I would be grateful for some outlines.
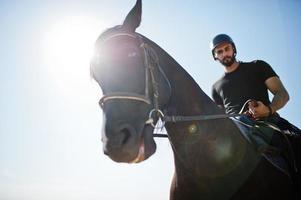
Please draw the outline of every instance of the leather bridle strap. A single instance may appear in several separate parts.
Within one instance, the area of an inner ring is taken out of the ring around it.
[[[104,95],[99,101],[99,105],[103,108],[104,103],[109,100],[118,99],[123,99],[134,100],[143,102],[147,104],[151,104],[150,100],[145,95],[141,95],[129,93],[115,92],[117,93],[111,93],[108,95]]]
[[[149,71],[150,79],[152,85],[153,93],[153,105],[155,110],[159,110],[159,94],[158,83],[156,80],[154,71],[156,66],[157,66],[159,70],[160,67],[159,62],[157,55],[152,48],[151,48],[145,43],[143,43],[142,46],[144,50],[146,63],[147,61],[146,65]]]
[[[163,123],[163,127],[164,126],[166,122],[170,122],[174,123],[179,122],[200,121],[203,121],[220,119],[233,118],[242,116],[246,116],[243,114],[218,114],[216,115],[205,115],[187,116],[161,116],[161,119]],[[157,137],[168,138],[168,135],[166,134],[158,134],[154,133],[154,137]]]
[[[246,116],[247,115],[243,113],[246,107],[250,101],[254,101],[252,100],[247,100],[242,107],[241,111],[237,114],[222,114],[206,115],[188,116],[163,116],[163,119],[161,119],[165,122],[172,122],[174,123],[179,122],[196,121],[213,120],[217,119],[232,118],[244,116]]]
[[[172,122],[174,123],[179,122],[196,121],[202,121],[209,120],[222,119],[235,117],[246,116],[243,114],[218,114],[214,115],[205,115],[187,116],[163,116],[162,121],[165,122]]]

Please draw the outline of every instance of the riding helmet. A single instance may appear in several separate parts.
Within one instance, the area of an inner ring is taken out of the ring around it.
[[[213,56],[216,61],[216,59],[214,55],[214,49],[219,45],[225,42],[228,43],[232,44],[234,51],[234,55],[236,55],[236,47],[234,43],[234,42],[231,37],[226,34],[219,34],[215,36],[212,41],[210,45],[210,48]]]

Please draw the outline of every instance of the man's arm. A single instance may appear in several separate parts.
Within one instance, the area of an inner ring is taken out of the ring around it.
[[[265,83],[268,89],[272,92],[274,96],[273,98],[270,106],[273,112],[273,113],[285,106],[286,104],[289,100],[289,95],[287,91],[283,85],[281,81],[278,77],[271,77],[265,81]]]
[[[274,76],[269,78],[265,81],[265,83],[268,89],[274,96],[270,105],[265,105],[261,102],[259,101],[257,107],[253,107],[251,106],[249,107],[250,111],[256,119],[257,118],[265,117],[269,116],[270,112],[274,113],[278,110],[285,106],[289,99],[289,95],[287,91],[278,77]]]

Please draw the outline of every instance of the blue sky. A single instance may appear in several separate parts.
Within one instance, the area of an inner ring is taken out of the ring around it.
[[[57,199],[71,200],[84,199],[132,199],[168,199],[170,182],[173,170],[173,160],[170,147],[167,140],[157,139],[158,150],[155,155],[145,162],[138,165],[117,164],[102,154],[102,146],[100,141],[101,119],[101,111],[97,103],[101,95],[100,88],[89,78],[89,60],[92,54],[94,41],[104,29],[121,23],[134,4],[134,0],[126,1],[122,0],[74,1],[60,0],[62,1],[0,1],[0,65],[1,69],[0,82],[0,199],[10,200]],[[209,48],[210,41],[216,34],[226,33],[232,36],[238,49],[238,59],[242,61],[261,59],[271,64],[280,77],[290,94],[291,99],[285,108],[280,111],[281,115],[300,127],[301,97],[299,78],[300,71],[301,33],[301,2],[297,0],[238,1],[238,0],[203,1],[145,0],[143,4],[142,24],[137,31],[157,43],[174,57],[192,76],[206,93],[210,94],[211,84],[222,75],[223,70],[219,63],[213,61]]]

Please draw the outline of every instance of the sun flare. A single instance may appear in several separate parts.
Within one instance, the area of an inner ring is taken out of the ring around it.
[[[45,39],[45,45],[44,60],[49,74],[55,83],[62,89],[69,92],[73,90],[77,90],[81,88],[85,90],[86,87],[89,79],[89,63],[94,51],[94,43],[102,30],[102,26],[100,25],[99,20],[90,17],[78,16],[70,16],[64,18],[59,21],[54,23],[47,31]]]

